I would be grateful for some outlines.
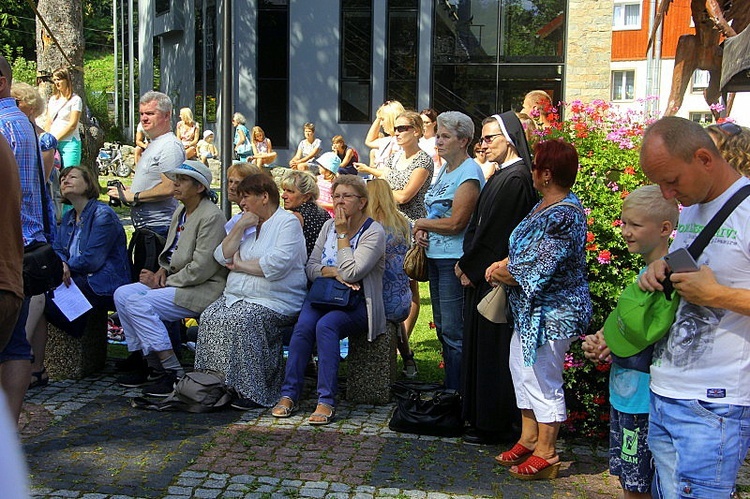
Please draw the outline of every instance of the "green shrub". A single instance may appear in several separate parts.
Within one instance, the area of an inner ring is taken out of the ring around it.
[[[629,111],[617,112],[606,102],[598,100],[588,104],[576,101],[566,105],[568,117],[546,133],[546,137],[561,138],[575,145],[580,158],[580,167],[576,183],[573,190],[580,199],[588,215],[587,253],[588,275],[594,312],[590,330],[591,334],[601,328],[622,290],[634,280],[643,263],[639,256],[629,254],[620,234],[620,217],[623,199],[636,188],[649,182],[639,168],[639,148],[645,127],[653,120],[641,113]],[[608,387],[609,365],[596,365],[585,360],[581,348],[581,342],[574,342],[566,358],[564,375],[569,417],[565,430],[581,436],[605,436],[608,431],[609,416]]]

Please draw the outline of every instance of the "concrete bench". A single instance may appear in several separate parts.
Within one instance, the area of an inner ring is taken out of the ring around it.
[[[397,370],[396,347],[398,328],[397,324],[388,322],[386,332],[378,337],[374,342],[369,342],[365,334],[349,336],[349,351],[347,359],[347,388],[346,397],[349,402],[379,405],[387,404],[391,400],[390,385],[397,380]]]
[[[50,377],[54,379],[80,379],[99,372],[104,369],[107,356],[107,347],[108,343],[107,330],[108,311],[95,308],[90,314],[84,334],[79,338],[72,337],[63,331],[48,323],[48,338],[46,352],[45,365]]]

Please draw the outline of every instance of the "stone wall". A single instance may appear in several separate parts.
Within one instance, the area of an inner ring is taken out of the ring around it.
[[[610,71],[612,32],[613,0],[568,0],[566,66],[564,99],[567,103],[577,99],[587,102],[596,99],[610,100]]]

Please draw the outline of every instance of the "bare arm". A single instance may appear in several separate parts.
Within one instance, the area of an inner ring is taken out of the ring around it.
[[[451,216],[446,218],[434,219],[421,218],[414,222],[414,232],[420,230],[447,235],[457,234],[466,228],[476,205],[480,193],[479,182],[475,180],[468,180],[460,185],[455,194],[452,209]]]
[[[397,204],[405,204],[413,199],[427,180],[430,174],[430,173],[427,169],[419,167],[414,169],[411,174],[409,180],[404,188],[400,190],[393,190],[393,196]]]
[[[682,298],[695,305],[726,309],[742,315],[750,315],[750,289],[745,289],[728,287],[718,283],[712,270],[707,265],[702,265],[699,271],[691,272],[671,273],[671,280],[675,289]]]
[[[370,174],[377,178],[382,178],[386,172],[384,170],[373,168],[363,163],[354,162],[354,165],[358,172],[362,172]]]
[[[382,118],[376,117],[367,133],[365,140],[365,145],[372,149],[376,149],[380,146],[377,141],[380,137],[380,131],[382,122]]]

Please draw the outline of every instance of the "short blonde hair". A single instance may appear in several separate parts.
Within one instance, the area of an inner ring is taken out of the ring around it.
[[[391,100],[392,101],[387,101],[376,111],[376,117],[381,119],[383,128],[388,135],[394,135],[394,125],[396,117],[405,111],[405,109],[399,101]]]
[[[255,174],[264,173],[263,170],[254,163],[239,162],[231,165],[227,170],[227,178],[231,176],[237,176],[243,179],[248,176]]]
[[[646,185],[638,188],[629,194],[625,199],[622,207],[623,211],[627,209],[635,210],[649,217],[650,219],[659,223],[666,221],[670,222],[675,228],[679,217],[679,210],[677,202],[675,199],[668,200],[663,197],[661,190],[657,185]]]
[[[11,96],[16,99],[26,104],[31,110],[33,119],[44,114],[45,107],[45,103],[41,95],[37,89],[30,85],[24,82],[17,81],[12,83],[11,92]]]

